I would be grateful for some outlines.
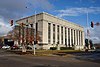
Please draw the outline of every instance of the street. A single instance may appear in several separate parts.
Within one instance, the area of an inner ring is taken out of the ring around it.
[[[100,63],[97,63],[86,61],[76,59],[73,57],[67,57],[53,56],[37,56],[23,55],[12,54],[9,52],[4,51],[6,50],[0,50],[0,67],[100,67]]]

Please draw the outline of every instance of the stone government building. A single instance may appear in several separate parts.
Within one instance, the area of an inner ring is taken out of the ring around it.
[[[38,24],[37,30],[41,32],[42,33],[37,34],[41,37],[41,40],[38,41],[38,45],[36,45],[36,48],[51,49],[49,48],[57,45],[60,47],[70,47],[75,46],[76,51],[78,49],[84,49],[85,42],[84,41],[84,31],[83,27],[80,26],[80,25],[70,22],[54,16],[44,12],[42,13],[41,13],[31,16],[17,20],[16,23],[22,23],[22,22],[26,24],[26,23],[31,24],[31,22],[34,26],[35,21],[35,17],[36,15],[36,20],[37,26]]]

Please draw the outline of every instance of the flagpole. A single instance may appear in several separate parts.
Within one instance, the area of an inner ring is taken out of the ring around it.
[[[87,23],[86,21],[87,30],[86,35],[87,33],[87,40],[88,38],[88,10],[87,13]]]
[[[88,26],[89,28],[88,23],[89,16],[88,13],[88,8],[87,11],[87,20],[86,24],[87,28],[87,33],[88,45],[88,49],[90,49],[89,41],[89,37],[90,33],[89,34],[89,30]]]

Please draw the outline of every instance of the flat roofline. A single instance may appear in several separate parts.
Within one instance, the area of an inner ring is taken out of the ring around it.
[[[33,15],[22,18],[18,20],[16,20],[16,22],[21,20],[29,18],[35,16],[35,14]],[[43,14],[43,12],[36,14],[37,15]]]
[[[84,27],[80,25],[69,21],[62,18],[60,18],[51,14],[50,14],[46,12],[42,12],[37,14],[36,15],[45,14],[55,18],[66,22],[69,23],[76,25],[82,28],[84,28]],[[23,18],[22,18],[18,20],[16,20],[16,22],[21,20],[29,18],[35,16],[35,14],[34,15]]]
[[[60,18],[51,14],[47,13],[48,12],[43,12],[43,13],[53,17],[66,22],[69,23],[76,25],[82,28],[84,28],[84,27],[80,25],[69,21],[62,18]]]

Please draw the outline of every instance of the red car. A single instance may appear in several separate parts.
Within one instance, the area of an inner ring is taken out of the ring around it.
[[[12,45],[11,50],[19,49],[19,47],[17,46],[13,46]]]

